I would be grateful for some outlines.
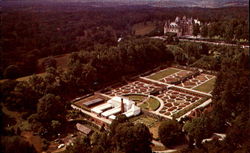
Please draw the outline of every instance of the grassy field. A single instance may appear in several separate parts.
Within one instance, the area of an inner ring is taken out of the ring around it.
[[[63,54],[55,56],[52,57],[56,60],[56,63],[57,67],[62,69],[65,70],[67,69],[69,60],[71,53],[66,53],[68,54]],[[46,58],[40,58],[38,61],[38,72],[40,73],[44,72],[45,68],[44,69],[43,62],[49,57],[44,57]]]
[[[27,76],[16,79],[18,81],[26,81],[30,79],[33,75],[28,75],[30,76]],[[34,74],[41,77],[43,77],[47,74],[45,73],[40,73],[38,74]]]
[[[147,24],[141,23],[135,24],[132,29],[135,31],[135,35],[145,35],[149,33],[155,29],[157,27],[151,22],[147,22]]]
[[[175,73],[181,71],[179,69],[169,68],[168,68],[164,70],[156,73],[148,77],[149,79],[158,80],[159,80],[166,77],[167,76]]]
[[[69,61],[69,56],[70,58],[71,53],[66,53],[68,54],[65,54],[54,56],[54,60],[55,59],[57,63],[57,67],[61,68],[63,70],[67,70],[67,65]],[[42,65],[43,61],[45,61],[47,57],[46,58],[42,58],[38,60],[38,69],[39,73],[35,75],[40,76],[42,77],[46,75],[46,74],[43,69],[44,69]],[[18,81],[26,81],[32,76],[34,75],[28,75],[30,76],[26,76],[15,79]],[[2,83],[6,81],[8,79],[2,79],[1,81],[0,79],[0,83]]]
[[[217,78],[212,78],[212,79],[199,86],[195,87],[194,90],[196,90],[208,93],[212,91],[213,90],[216,79]]]

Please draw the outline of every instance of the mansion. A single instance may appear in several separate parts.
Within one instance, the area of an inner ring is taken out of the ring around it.
[[[201,22],[197,19],[187,18],[185,15],[183,18],[177,17],[176,18],[174,22],[170,22],[170,20],[167,21],[164,26],[164,34],[169,33],[167,32],[176,33],[178,37],[181,36],[189,35],[193,35],[193,25],[196,24],[201,25]]]

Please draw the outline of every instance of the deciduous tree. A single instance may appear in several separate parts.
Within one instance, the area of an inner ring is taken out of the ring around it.
[[[161,142],[166,146],[170,146],[175,145],[181,142],[183,138],[183,135],[181,129],[182,128],[180,124],[177,121],[173,120],[169,120],[167,121],[163,121],[160,126],[158,131]]]
[[[41,99],[40,97],[38,104],[37,105],[37,111],[39,118],[41,121],[45,121],[58,120],[62,120],[64,115],[65,109],[65,108],[62,102],[60,97],[52,94],[46,94],[48,95],[44,95]]]

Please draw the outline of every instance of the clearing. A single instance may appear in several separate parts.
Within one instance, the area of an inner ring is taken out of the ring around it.
[[[56,62],[56,66],[59,68],[60,68],[64,70],[67,70],[69,60],[71,53],[66,53],[68,54],[63,54],[55,56],[52,56],[53,60],[54,58]],[[38,61],[38,70],[40,73],[45,71],[45,68],[43,64],[48,58],[49,58],[51,57],[46,57],[44,58],[40,58]]]
[[[134,32],[135,30],[135,35],[144,35],[148,34],[153,31],[156,27],[154,24],[155,23],[149,22],[145,22],[147,23],[141,23],[135,24],[132,28]]]

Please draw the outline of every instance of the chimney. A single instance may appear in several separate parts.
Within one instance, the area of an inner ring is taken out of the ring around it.
[[[125,112],[124,111],[124,107],[123,98],[121,98],[121,113]]]

